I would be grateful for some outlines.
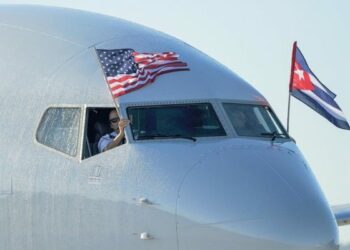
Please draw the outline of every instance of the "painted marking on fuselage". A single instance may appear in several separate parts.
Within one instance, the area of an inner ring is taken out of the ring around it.
[[[101,176],[102,171],[102,167],[99,165],[95,166],[92,170],[92,173],[91,174],[88,178],[88,183],[91,184],[100,184],[103,179],[102,174]]]

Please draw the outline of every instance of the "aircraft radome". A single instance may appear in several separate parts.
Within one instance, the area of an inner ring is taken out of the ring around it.
[[[176,250],[242,249],[247,250],[301,249],[305,250],[338,249],[338,231],[336,219],[310,168],[295,143],[288,135],[264,97],[250,85],[224,66],[180,40],[142,26],[115,18],[76,10],[47,7],[2,5],[0,9],[0,114],[0,250],[46,250],[147,249]],[[131,125],[126,128],[126,144],[102,153],[96,153],[97,140],[108,130],[108,112],[114,105],[94,49],[115,49],[130,48],[140,52],[176,52],[189,67],[190,71],[174,72],[159,76],[154,83],[118,98],[117,103],[121,117],[131,119]],[[246,117],[234,119],[237,112]],[[239,125],[245,120],[244,130]],[[349,216],[342,216],[345,223]]]

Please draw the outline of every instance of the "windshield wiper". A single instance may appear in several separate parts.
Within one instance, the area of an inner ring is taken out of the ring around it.
[[[162,134],[145,134],[147,135],[142,135],[138,136],[138,139],[149,139],[166,138],[173,138],[177,139],[178,138],[183,139],[187,139],[193,141],[194,143],[197,139],[193,137],[189,136],[182,135],[178,134],[174,135]]]
[[[285,134],[281,133],[277,133],[275,130],[274,132],[268,133],[261,133],[261,135],[266,136],[267,136],[271,137],[271,141],[273,141],[277,138],[281,138],[285,137]]]

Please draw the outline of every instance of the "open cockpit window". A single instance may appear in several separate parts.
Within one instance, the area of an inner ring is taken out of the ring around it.
[[[108,115],[112,108],[87,108],[86,113],[86,132],[84,140],[85,141],[83,149],[83,159],[90,157],[99,153],[98,147],[98,143],[101,137],[106,134],[111,133],[112,131],[108,124]]]
[[[115,113],[115,108],[97,108],[86,108],[85,130],[83,150],[82,155],[82,159],[88,158],[102,152],[101,147],[106,146],[101,144],[107,144],[112,141],[113,141],[116,136],[116,132],[111,128],[114,126],[111,126],[112,122],[110,119],[110,113],[113,109]],[[119,143],[121,144],[125,143],[125,138]],[[102,141],[101,138],[106,138]],[[114,115],[117,116],[117,114]]]
[[[63,108],[59,107],[57,108],[51,108],[47,109],[42,118],[37,131],[36,138],[38,142],[52,148],[71,156],[76,156],[78,151],[79,127],[81,112],[81,108]]]
[[[197,104],[181,104],[131,107],[127,108],[128,117],[131,122],[131,127],[134,140],[161,139],[170,139],[179,138],[195,140],[196,137],[208,137],[225,136],[226,134],[211,104],[207,103],[201,103]]]
[[[256,137],[284,138],[289,138],[287,134],[275,115],[274,114],[271,109],[267,106],[248,104],[224,103],[223,105],[227,115],[235,131],[239,136]]]

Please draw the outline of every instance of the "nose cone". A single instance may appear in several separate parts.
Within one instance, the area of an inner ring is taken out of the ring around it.
[[[223,249],[338,249],[338,230],[331,210],[310,169],[294,144],[288,148],[284,145],[274,145],[262,142],[258,144],[241,144],[227,146],[209,154],[191,169],[180,188],[178,203],[178,222],[179,244],[180,250],[192,249],[214,249],[215,242],[221,242],[220,245],[224,244]]]

